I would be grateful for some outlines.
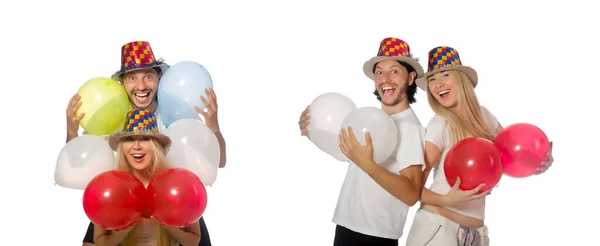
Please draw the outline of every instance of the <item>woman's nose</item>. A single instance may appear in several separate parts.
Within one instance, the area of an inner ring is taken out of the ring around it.
[[[139,140],[135,140],[133,144],[133,148],[137,150],[140,149],[141,145],[140,146]]]

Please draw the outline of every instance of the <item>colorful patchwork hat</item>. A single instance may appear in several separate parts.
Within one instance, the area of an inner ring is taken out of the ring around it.
[[[114,74],[111,78],[117,81],[120,81],[120,75],[131,71],[156,67],[159,67],[163,73],[169,68],[168,64],[164,63],[164,59],[156,59],[154,55],[151,47],[149,42],[143,41],[135,41],[126,44],[122,46],[121,50],[121,69]]]
[[[424,70],[416,58],[413,58],[412,54],[411,54],[409,45],[404,41],[398,38],[388,37],[381,41],[377,55],[364,63],[363,70],[366,76],[374,80],[375,76],[374,71],[373,71],[376,64],[382,61],[393,60],[405,62],[410,65],[414,68],[417,74],[417,78],[422,76],[424,74]]]
[[[144,109],[136,109],[127,113],[127,120],[122,131],[111,135],[109,138],[109,145],[115,152],[122,138],[129,136],[141,136],[139,135],[148,136],[156,139],[164,146],[166,153],[170,149],[171,141],[169,137],[160,133],[158,128],[156,116],[148,110]]]
[[[470,79],[472,83],[473,88],[475,88],[477,84],[478,80],[478,76],[476,71],[472,68],[467,66],[463,66],[460,59],[459,54],[454,48],[446,46],[440,46],[431,50],[428,54],[428,69],[427,73],[416,81],[418,87],[426,91],[427,89],[427,77],[435,73],[450,70],[456,70],[464,72]]]

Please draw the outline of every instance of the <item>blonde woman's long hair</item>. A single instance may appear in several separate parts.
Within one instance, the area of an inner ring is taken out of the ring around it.
[[[167,160],[164,147],[154,138],[150,138],[152,149],[152,160],[150,164],[147,168],[148,173],[150,177],[167,168]],[[156,246],[167,246],[171,245],[172,238],[171,238],[166,230],[159,225],[155,225]],[[118,170],[133,173],[133,169],[129,163],[120,143],[117,149],[118,164],[117,168]],[[137,236],[140,232],[140,229],[137,225],[125,238],[122,243],[123,246],[136,246],[137,242]]]
[[[453,145],[466,138],[473,137],[480,137],[492,141],[494,137],[484,119],[481,108],[475,93],[470,79],[465,73],[455,70],[444,71],[446,72],[455,79],[458,98],[457,111],[460,112],[460,116],[452,112],[450,109],[445,107],[438,102],[429,89],[429,80],[427,80],[428,101],[433,111],[437,114],[445,118],[446,122],[446,127],[450,127],[452,145]]]

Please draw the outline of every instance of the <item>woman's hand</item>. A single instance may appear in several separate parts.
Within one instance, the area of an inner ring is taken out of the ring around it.
[[[541,162],[541,166],[537,169],[536,176],[545,172],[550,168],[554,161],[552,153],[553,142],[550,142],[550,147],[549,151],[546,156],[547,156],[547,160]]]
[[[137,222],[137,220],[132,223],[128,225],[123,227],[124,228],[119,228],[112,231],[117,232],[121,232],[126,233],[130,232],[134,227],[135,229],[135,226]]]
[[[443,197],[445,206],[453,207],[461,203],[470,201],[484,197],[490,194],[491,190],[486,191],[481,193],[482,194],[477,194],[486,184],[481,184],[475,188],[471,190],[464,191],[459,188],[461,181],[460,177],[458,177],[454,185],[447,194]]]

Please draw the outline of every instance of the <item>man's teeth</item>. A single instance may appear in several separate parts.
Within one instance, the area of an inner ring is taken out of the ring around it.
[[[139,94],[135,93],[137,94],[133,94],[137,97],[142,97],[140,98],[148,97],[150,93]]]
[[[440,92],[437,94],[441,96],[448,93],[449,91],[450,90],[445,90]]]
[[[384,92],[388,90],[392,90],[396,88],[393,87],[382,87],[382,91]]]

